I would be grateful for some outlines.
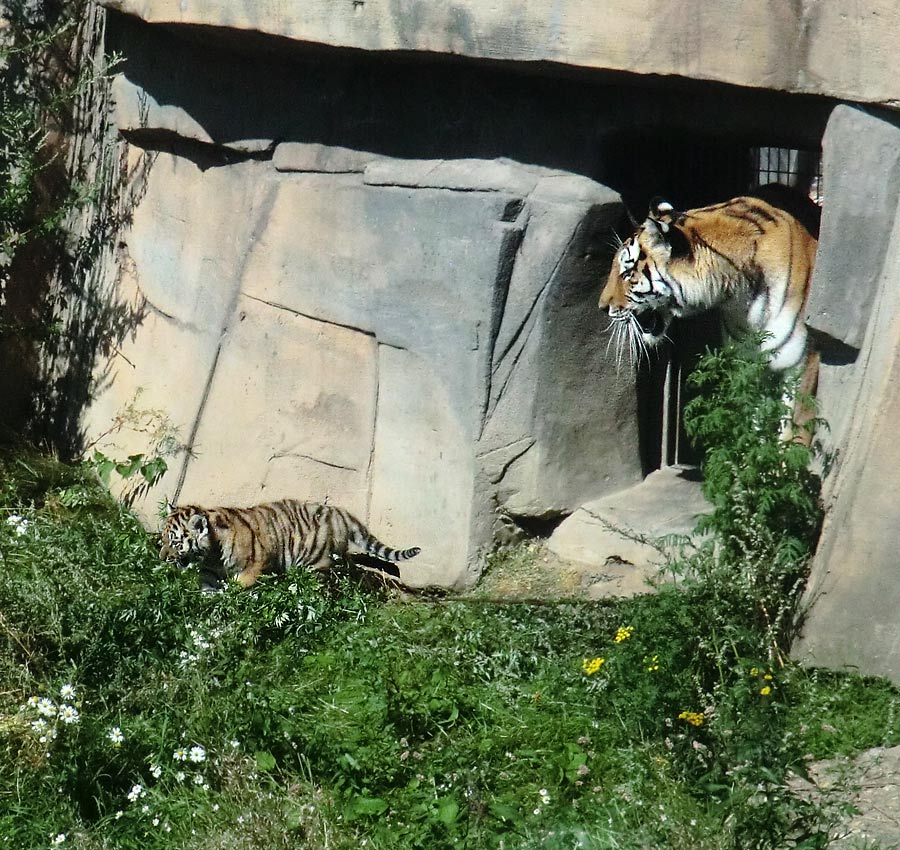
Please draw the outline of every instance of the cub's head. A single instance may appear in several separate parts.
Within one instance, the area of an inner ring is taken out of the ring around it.
[[[632,360],[663,339],[673,319],[681,314],[683,308],[678,287],[667,273],[667,263],[675,256],[683,256],[686,249],[686,237],[677,224],[680,216],[668,202],[654,198],[647,217],[634,234],[623,242],[615,254],[607,281],[600,295],[599,308],[607,310],[612,323],[613,338],[620,353],[627,346]]]
[[[176,507],[170,504],[168,514],[161,526],[160,533],[161,542],[160,559],[175,563],[183,569],[193,562],[200,560],[211,547],[212,541],[210,537],[209,520],[205,511],[197,506],[184,506]]]

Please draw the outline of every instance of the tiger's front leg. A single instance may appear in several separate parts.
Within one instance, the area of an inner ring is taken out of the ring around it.
[[[265,560],[257,559],[249,562],[235,577],[235,581],[244,589],[248,588],[254,584],[265,570],[267,565]]]

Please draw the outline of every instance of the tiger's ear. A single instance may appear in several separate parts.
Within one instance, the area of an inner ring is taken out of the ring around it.
[[[648,218],[654,223],[668,245],[670,250],[670,259],[689,257],[693,254],[690,241],[685,233],[679,225],[679,221],[683,219],[683,214],[676,210],[670,203],[659,197],[655,197],[651,202]]]
[[[208,530],[208,525],[206,516],[200,513],[194,513],[188,521],[188,526],[190,530],[203,532]]]
[[[677,219],[680,215],[673,205],[661,197],[657,196],[651,200],[648,216],[653,221],[658,223],[663,233],[667,233],[670,225],[674,224]]]

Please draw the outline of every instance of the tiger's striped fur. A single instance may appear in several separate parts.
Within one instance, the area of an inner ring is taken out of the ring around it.
[[[356,554],[369,554],[386,561],[399,562],[415,557],[421,550],[417,547],[397,551],[379,542],[358,519],[342,508],[326,504],[289,499],[246,508],[183,506],[171,506],[161,528],[160,559],[186,566],[197,561],[214,582],[202,577],[205,590],[231,577],[245,588],[251,586],[263,572],[282,572],[295,565],[317,570],[330,569],[334,559]]]
[[[768,333],[762,349],[771,353],[770,367],[778,371],[791,370],[808,361],[807,332],[803,317],[818,240],[796,216],[762,198],[783,199],[781,193],[760,191],[760,197],[742,196],[711,206],[679,212],[669,203],[655,198],[645,222],[618,249],[598,305],[608,310],[620,360],[626,347],[634,360],[664,338],[673,318],[692,316],[716,307],[721,309],[725,331],[734,337],[747,328]]]

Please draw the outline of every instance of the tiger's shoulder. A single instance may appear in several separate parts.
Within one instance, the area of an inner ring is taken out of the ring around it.
[[[648,215],[634,235],[638,247],[658,262],[694,262],[705,259],[714,262],[726,260],[739,267],[762,261],[795,262],[814,255],[817,242],[820,211],[814,203],[786,187],[775,189],[762,187],[753,194],[737,196],[726,201],[698,208],[679,211],[661,198],[655,198],[651,203]],[[759,245],[763,243],[777,243],[784,253],[780,255],[759,255]],[[789,253],[790,245],[801,250]]]

